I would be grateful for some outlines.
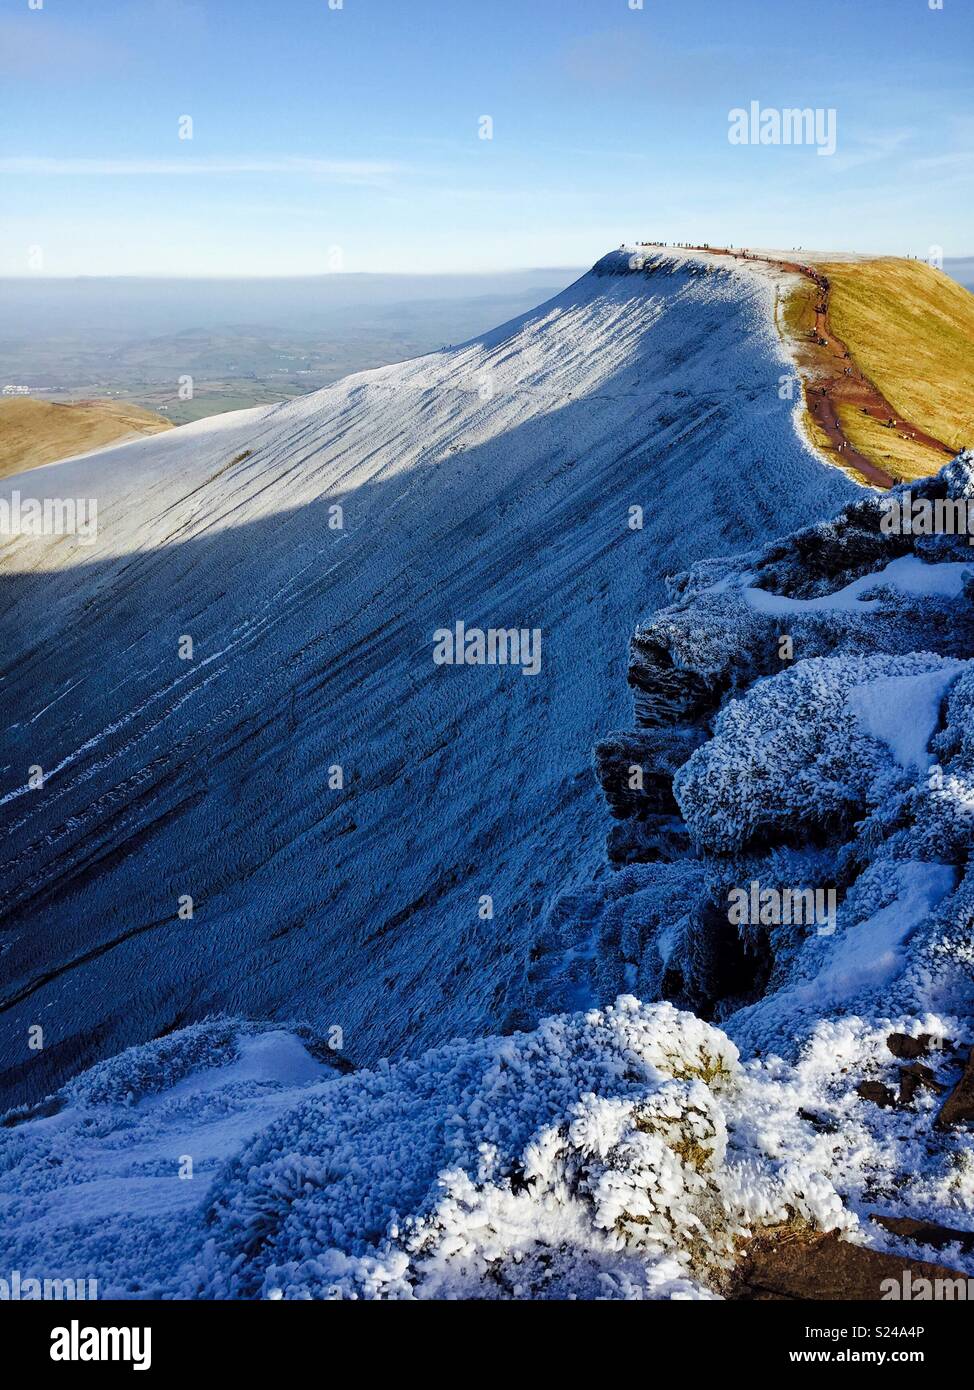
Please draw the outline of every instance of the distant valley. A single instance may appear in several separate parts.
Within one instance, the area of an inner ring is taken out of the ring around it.
[[[321,388],[349,374],[403,360],[464,340],[528,309],[563,288],[580,272],[572,268],[495,274],[440,276],[350,275],[270,280],[170,280],[145,278],[0,280],[0,390],[50,400],[118,399],[134,403],[179,424],[223,412],[288,399]]]

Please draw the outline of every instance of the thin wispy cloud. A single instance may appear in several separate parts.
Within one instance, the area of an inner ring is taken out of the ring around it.
[[[911,168],[916,171],[956,171],[960,172],[969,171],[974,165],[974,151],[968,150],[958,150],[932,156],[919,158],[912,161]]]
[[[833,172],[843,172],[900,156],[915,137],[916,133],[913,129],[899,129],[891,131],[869,134],[859,132],[848,150],[839,152],[832,162]]]
[[[310,175],[341,180],[381,177],[403,172],[407,166],[395,162],[360,160],[336,160],[291,156],[260,158],[204,159],[189,157],[177,159],[129,159],[70,157],[13,156],[0,158],[0,173],[42,176],[169,176],[259,174]]]

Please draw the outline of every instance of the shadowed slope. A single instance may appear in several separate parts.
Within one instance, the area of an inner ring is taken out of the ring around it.
[[[548,898],[599,871],[604,814],[591,771],[591,745],[623,716],[625,640],[637,617],[661,597],[661,576],[704,554],[727,553],[835,510],[855,489],[803,446],[777,384],[788,367],[773,325],[773,287],[766,277],[662,256],[637,275],[616,255],[546,305],[467,346],[352,378],[286,405],[218,418],[43,471],[57,495],[98,498],[99,541],[87,550],[67,538],[11,538],[2,546],[3,705],[0,1050],[6,1099],[36,1098],[80,1065],[216,1010],[341,1025],[355,1061],[506,1025],[519,1005],[528,956]],[[514,667],[433,665],[433,630],[460,621],[469,626],[542,629],[542,672],[529,678]],[[43,1022],[44,1052],[27,1049],[27,1028]],[[176,916],[181,895],[194,898],[193,920]],[[27,789],[29,767],[45,769],[43,788]],[[644,529],[629,529],[630,507],[644,507]],[[183,636],[193,637],[193,660],[179,659]],[[493,897],[493,918],[480,916],[483,894]]]

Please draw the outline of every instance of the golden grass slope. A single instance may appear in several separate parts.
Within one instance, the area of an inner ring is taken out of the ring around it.
[[[131,436],[153,434],[172,427],[170,420],[128,402],[104,400],[58,403],[22,397],[0,398],[0,478],[47,463],[95,449]]]
[[[872,381],[899,416],[956,450],[974,443],[974,295],[944,274],[922,262],[889,257],[863,261],[817,263],[830,280],[829,321],[835,333],[843,340],[863,373]],[[943,458],[924,446],[896,437],[860,413],[840,411],[843,428],[853,445],[882,468],[900,478],[924,476],[942,465]]]

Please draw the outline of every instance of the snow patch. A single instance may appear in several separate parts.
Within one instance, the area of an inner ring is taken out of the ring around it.
[[[963,593],[964,576],[972,573],[971,565],[961,562],[944,562],[926,563],[912,553],[892,560],[879,571],[859,578],[833,593],[810,599],[796,599],[776,594],[751,584],[744,589],[744,597],[751,608],[758,613],[776,616],[799,612],[843,611],[853,613],[874,610],[881,606],[881,600],[862,597],[881,588],[892,588],[905,596],[916,597],[958,597]],[[743,576],[744,584],[753,579],[752,575]]]
[[[928,750],[929,742],[938,724],[941,706],[948,687],[965,667],[965,662],[947,662],[938,670],[907,676],[880,677],[854,688],[847,697],[847,703],[864,732],[886,743],[902,768],[923,768],[932,765],[933,757]]]

